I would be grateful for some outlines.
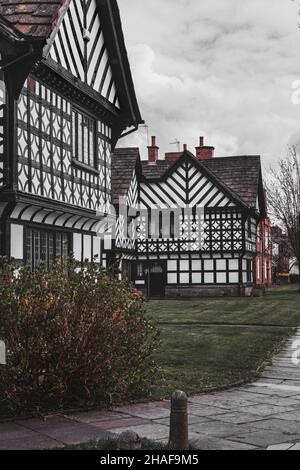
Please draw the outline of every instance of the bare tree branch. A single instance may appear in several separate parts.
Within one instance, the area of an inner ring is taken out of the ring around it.
[[[297,151],[297,148],[294,146],[289,148],[287,158],[280,161],[278,169],[272,169],[270,173],[268,181],[266,185],[266,191],[270,214],[274,222],[281,227],[286,234],[288,238],[289,249],[300,265],[300,235],[299,226],[300,204],[300,158]]]

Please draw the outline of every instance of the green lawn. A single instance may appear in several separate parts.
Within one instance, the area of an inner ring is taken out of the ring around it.
[[[147,311],[155,320],[161,332],[161,347],[155,356],[161,368],[161,376],[153,386],[153,397],[160,398],[167,396],[176,389],[181,389],[189,393],[194,393],[213,388],[220,388],[245,380],[250,381],[256,378],[260,367],[281,345],[300,323],[300,296],[297,291],[299,286],[291,286],[275,289],[270,289],[263,298],[192,299],[188,300],[153,301],[147,305]]]

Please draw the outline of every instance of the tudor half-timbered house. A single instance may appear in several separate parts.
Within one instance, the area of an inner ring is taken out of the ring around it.
[[[113,156],[112,179],[114,199],[118,212],[122,215],[122,223],[118,226],[114,249],[116,257],[123,260],[123,269],[138,287],[148,296],[165,296],[169,297],[209,295],[250,295],[257,280],[257,265],[265,282],[271,282],[271,272],[261,272],[265,269],[264,254],[261,249],[257,260],[257,240],[267,215],[262,179],[260,156],[245,156],[214,158],[214,147],[205,146],[202,137],[194,155],[184,147],[184,151],[166,154],[164,160],[159,159],[156,141],[153,137],[147,162],[141,161],[138,149],[116,149]],[[127,222],[130,228],[126,235],[124,220],[126,203],[129,208]]]
[[[117,0],[82,0],[22,1],[16,2],[0,0],[0,226],[0,255],[7,255],[35,266],[41,262],[51,265],[55,257],[65,257],[72,251],[78,261],[90,260],[95,257],[106,265],[106,249],[110,250],[110,243],[102,235],[108,228],[111,215],[112,192],[111,187],[111,153],[119,138],[136,129],[141,122],[124,41]]]

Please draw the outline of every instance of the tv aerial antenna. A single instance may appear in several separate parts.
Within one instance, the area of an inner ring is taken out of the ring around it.
[[[169,145],[177,145],[177,149],[179,153],[180,150],[180,142],[179,140],[175,138],[175,141],[170,143]]]
[[[142,125],[140,125],[140,128],[142,128],[146,129],[147,137],[147,145],[150,146],[150,141],[149,130],[149,126],[145,123]]]

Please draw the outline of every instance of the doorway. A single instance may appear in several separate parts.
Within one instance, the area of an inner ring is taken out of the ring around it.
[[[165,295],[166,279],[166,271],[164,263],[154,263],[150,268],[149,274],[150,278],[149,283],[149,296],[152,297],[164,297]]]

